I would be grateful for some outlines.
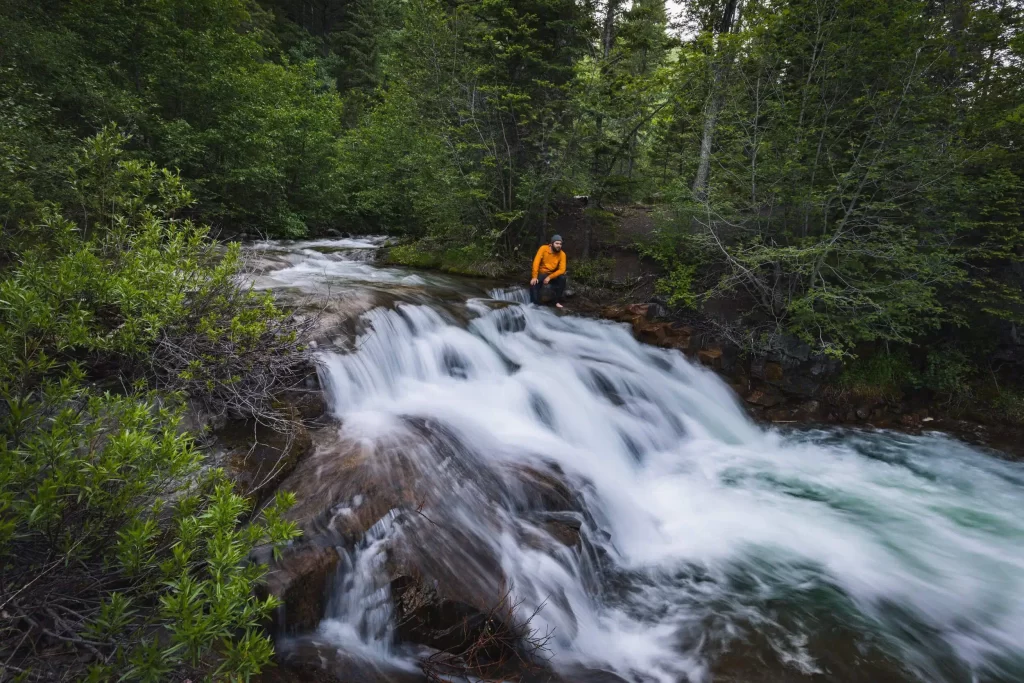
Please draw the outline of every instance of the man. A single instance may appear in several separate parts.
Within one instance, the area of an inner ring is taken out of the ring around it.
[[[566,256],[562,248],[562,239],[560,235],[554,235],[550,244],[542,245],[538,250],[532,264],[532,278],[530,282],[530,299],[533,304],[541,304],[541,292],[543,285],[550,283],[554,297],[555,305],[559,309],[563,308],[562,301],[566,283],[565,275],[566,269]]]

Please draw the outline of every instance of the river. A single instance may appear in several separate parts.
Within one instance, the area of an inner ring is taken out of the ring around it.
[[[263,243],[253,249],[265,267],[256,286],[326,309],[318,351],[338,444],[358,444],[389,472],[412,468],[434,524],[460,529],[433,548],[452,571],[470,583],[487,568],[472,561],[482,547],[499,562],[502,575],[549,641],[551,667],[580,681],[598,680],[600,671],[631,681],[921,681],[927,683],[1024,681],[1024,466],[942,435],[835,429],[768,429],[751,421],[723,381],[678,353],[639,344],[624,325],[528,306],[522,289],[496,290],[476,281],[373,265],[379,237],[300,243]],[[317,638],[341,649],[414,671],[413,655],[397,641],[389,587],[380,580],[387,538],[417,529],[392,510],[346,555]],[[581,501],[579,523],[583,550],[555,550],[536,539],[548,533],[508,473],[522,467],[545,467],[564,474]]]

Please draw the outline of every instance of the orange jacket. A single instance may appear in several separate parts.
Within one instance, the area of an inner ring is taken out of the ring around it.
[[[538,278],[539,272],[547,273],[549,277],[553,279],[562,275],[566,272],[566,257],[564,249],[558,252],[557,254],[552,251],[550,245],[546,244],[539,248],[533,261],[532,268],[532,278]]]

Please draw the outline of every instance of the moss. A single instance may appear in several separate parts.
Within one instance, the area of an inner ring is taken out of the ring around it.
[[[473,277],[496,278],[509,275],[517,270],[514,263],[494,255],[492,251],[480,244],[469,244],[458,247],[440,244],[429,240],[420,240],[394,246],[388,250],[384,260],[389,264],[417,268],[430,269],[458,275]]]

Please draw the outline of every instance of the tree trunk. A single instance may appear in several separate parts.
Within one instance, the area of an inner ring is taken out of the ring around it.
[[[721,85],[724,72],[732,58],[721,55],[721,48],[716,46],[711,65],[712,79],[705,116],[698,167],[693,186],[694,196],[700,201],[707,200],[710,166],[710,159],[718,116],[724,101]],[[739,8],[739,0],[728,0],[725,4],[720,22],[713,29],[718,37],[731,32],[739,23],[736,19]]]

